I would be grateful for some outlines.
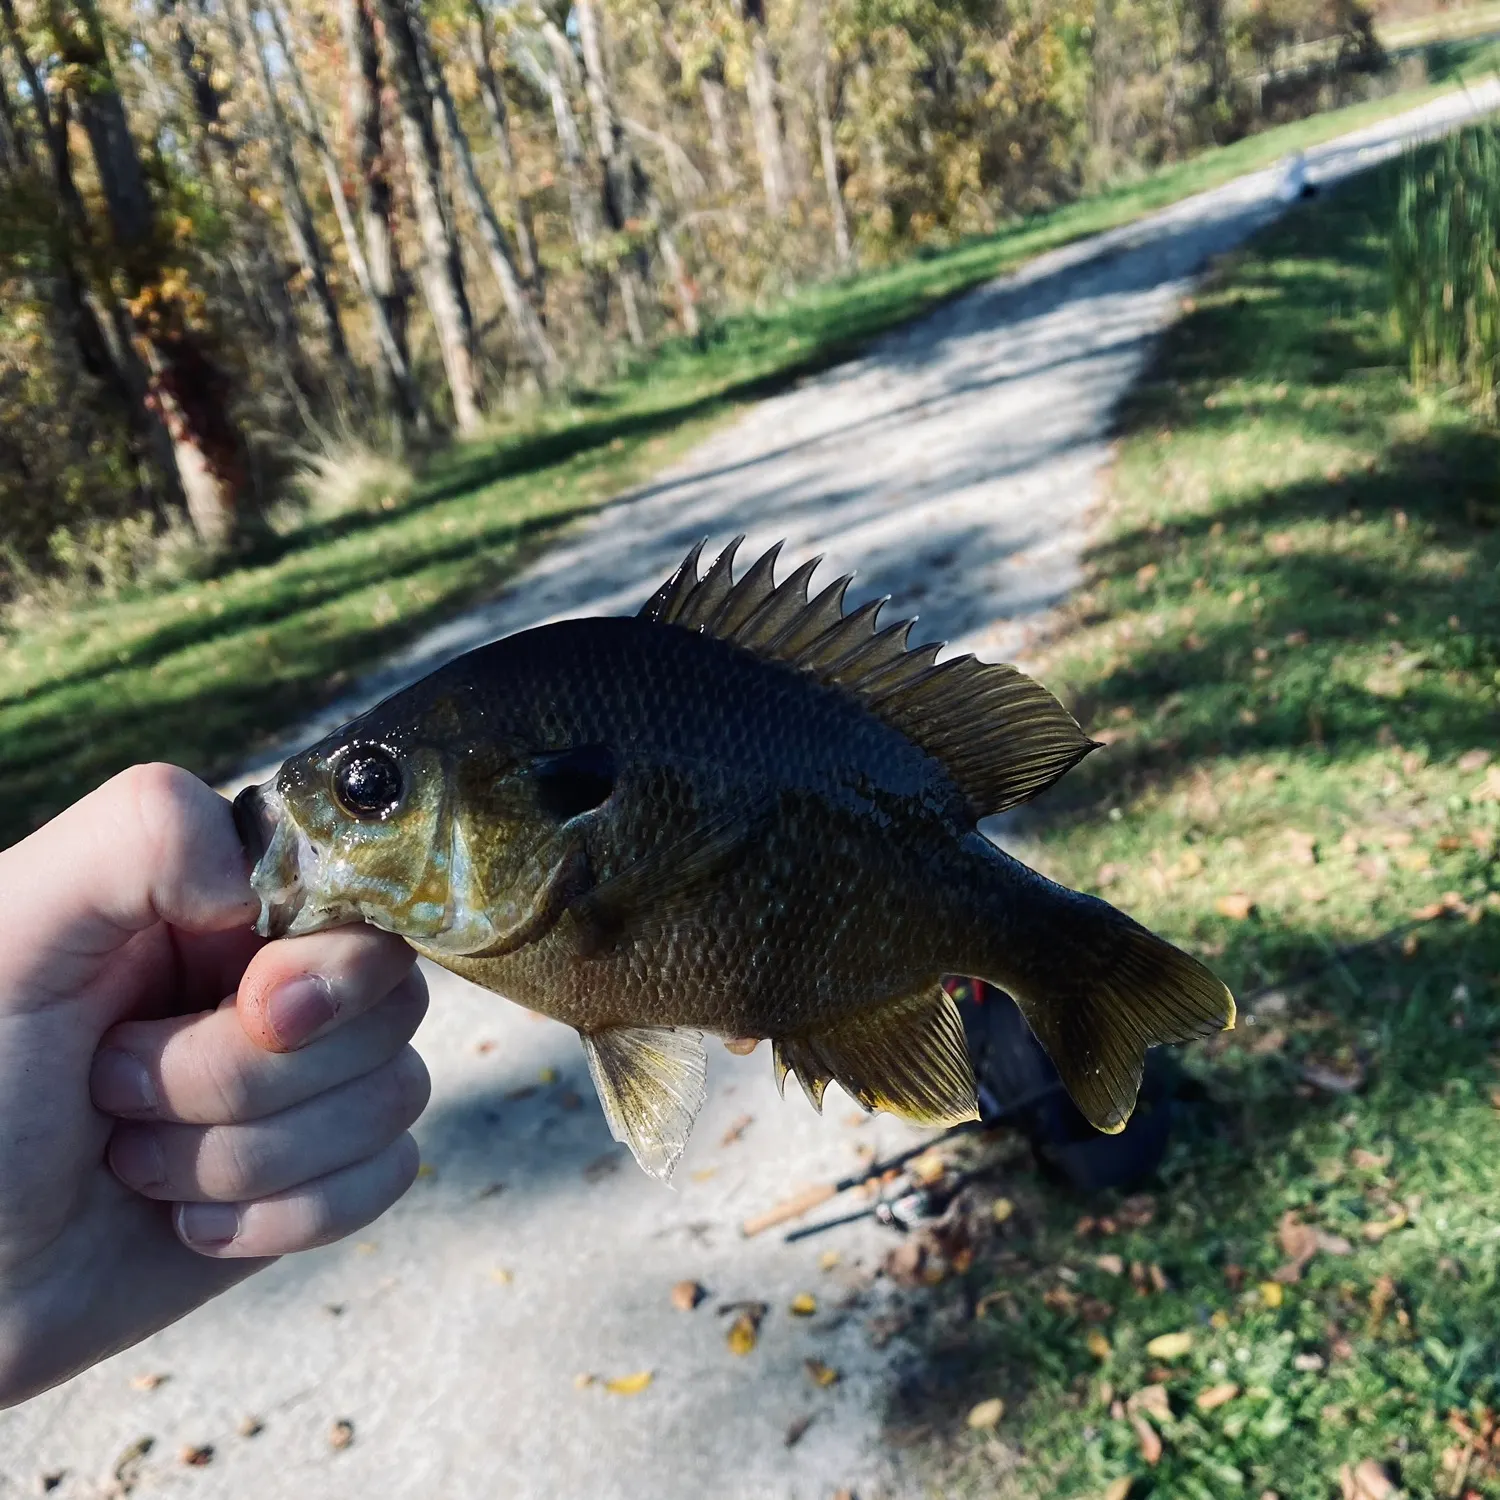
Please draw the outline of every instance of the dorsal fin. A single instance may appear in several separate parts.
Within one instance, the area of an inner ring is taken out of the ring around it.
[[[859,697],[871,711],[940,762],[963,792],[976,818],[998,813],[1043,791],[1097,746],[1051,693],[1012,666],[982,663],[970,655],[938,663],[939,645],[907,646],[912,619],[881,628],[877,617],[886,600],[873,601],[844,614],[843,601],[851,577],[841,577],[810,600],[809,585],[818,560],[801,565],[778,586],[773,580],[780,542],[735,582],[732,562],[743,537],[738,537],[724,551],[700,580],[697,569],[704,543],[699,543],[641,611],[642,617],[723,638],[766,659],[780,660]]]

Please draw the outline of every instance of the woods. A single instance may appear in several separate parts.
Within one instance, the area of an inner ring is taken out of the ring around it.
[[[0,0],[0,590],[68,569],[114,587],[169,537],[207,560],[251,538],[303,453],[350,438],[392,451],[472,434],[520,405],[598,383],[668,338],[712,339],[717,319],[821,277],[971,235],[1302,108],[1380,62],[1367,15],[1351,0],[1262,0],[1235,9],[1213,0],[1024,0],[1011,6],[955,0],[685,0],[575,0],[541,6],[470,0],[151,0]],[[1338,44],[1299,95],[1265,85],[1294,46],[1333,38]]]

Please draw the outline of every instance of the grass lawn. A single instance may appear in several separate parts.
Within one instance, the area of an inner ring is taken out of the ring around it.
[[[1493,62],[1486,44],[1446,43],[1435,85],[1277,128],[978,240],[882,270],[821,285],[768,311],[726,319],[702,342],[671,344],[621,382],[490,440],[451,451],[429,468],[411,499],[391,513],[362,514],[304,528],[219,578],[148,595],[108,599],[0,638],[0,844],[24,834],[114,771],[142,758],[171,758],[209,777],[226,773],[408,638],[499,589],[529,555],[614,493],[649,476],[744,402],[846,357],[874,335],[1048,248],[1112,226],[1436,94],[1461,73],[1479,74]]]
[[[1296,212],[1222,267],[1194,300],[1128,407],[1090,582],[1044,653],[1040,672],[1110,744],[1046,798],[1021,852],[1059,879],[1095,891],[1211,960],[1246,1002],[1239,1029],[1191,1053],[1201,1091],[1146,1198],[1088,1204],[1023,1172],[992,1253],[927,1303],[926,1359],[893,1421],[928,1423],[949,1437],[926,1452],[946,1473],[933,1494],[990,1496],[1333,1497],[1341,1466],[1375,1460],[1408,1496],[1500,1496],[1500,1435],[1479,1437],[1500,1401],[1500,441],[1455,398],[1412,391],[1386,317],[1385,229],[1394,207],[1390,169]],[[1008,1412],[992,1436],[963,1429],[970,1403],[1001,1394]],[[1447,916],[1357,954],[1346,949],[1446,906]],[[1279,982],[1322,963],[1309,981]]]

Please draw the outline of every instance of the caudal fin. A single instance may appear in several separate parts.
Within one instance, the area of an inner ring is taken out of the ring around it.
[[[1202,1038],[1235,1025],[1235,1002],[1228,988],[1202,963],[1158,937],[1104,901],[1066,889],[1016,866],[1024,878],[1008,885],[1003,917],[997,924],[997,952],[981,975],[1011,993],[1081,1112],[1102,1132],[1121,1131],[1133,1111],[1148,1047]]]

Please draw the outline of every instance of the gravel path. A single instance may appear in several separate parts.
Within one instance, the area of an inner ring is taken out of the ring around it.
[[[913,1137],[887,1117],[856,1125],[840,1095],[820,1121],[800,1098],[776,1099],[768,1057],[713,1057],[710,1097],[672,1192],[650,1182],[608,1138],[572,1034],[440,974],[419,1043],[435,1075],[434,1103],[418,1129],[431,1172],[362,1240],[283,1263],[182,1324],[0,1420],[0,1497],[37,1494],[46,1475],[59,1499],[106,1494],[119,1456],[147,1435],[155,1445],[135,1466],[134,1493],[259,1500],[442,1496],[447,1500],[826,1500],[844,1486],[868,1500],[919,1493],[878,1443],[882,1404],[894,1378],[892,1354],[869,1338],[881,1293],[864,1275],[890,1244],[883,1231],[856,1224],[801,1246],[739,1236],[739,1220],[802,1184],[849,1171],[860,1148],[895,1149]],[[1255,173],[1141,222],[1049,255],[884,339],[860,359],[759,406],[655,483],[603,511],[539,561],[497,603],[423,640],[297,742],[466,647],[558,615],[633,610],[698,537],[749,533],[747,556],[785,536],[789,561],[821,550],[838,569],[859,568],[856,598],[888,591],[927,631],[997,658],[1024,656],[1027,630],[1075,585],[1113,407],[1204,261],[1235,246],[1282,207],[1285,170]],[[1327,182],[1500,103],[1500,83],[1430,105],[1308,153],[1308,179]],[[728,1352],[719,1304],[737,1298],[769,1303],[758,1349],[742,1358]],[[639,1395],[614,1394],[577,1376],[619,1377],[646,1370],[655,1378]],[[714,1294],[693,1313],[674,1310],[668,1293],[684,1277]],[[841,1370],[841,1382],[821,1390],[803,1372],[810,1356]],[[792,1318],[787,1304],[801,1290],[818,1295],[817,1316]],[[184,1444],[214,1446],[203,1468],[178,1461]],[[328,1436],[336,1420],[353,1422],[353,1444],[336,1449]],[[787,1430],[808,1415],[814,1420],[793,1447]],[[132,1382],[155,1372],[171,1378],[149,1390]],[[835,1248],[841,1265],[820,1270],[819,1255]]]

